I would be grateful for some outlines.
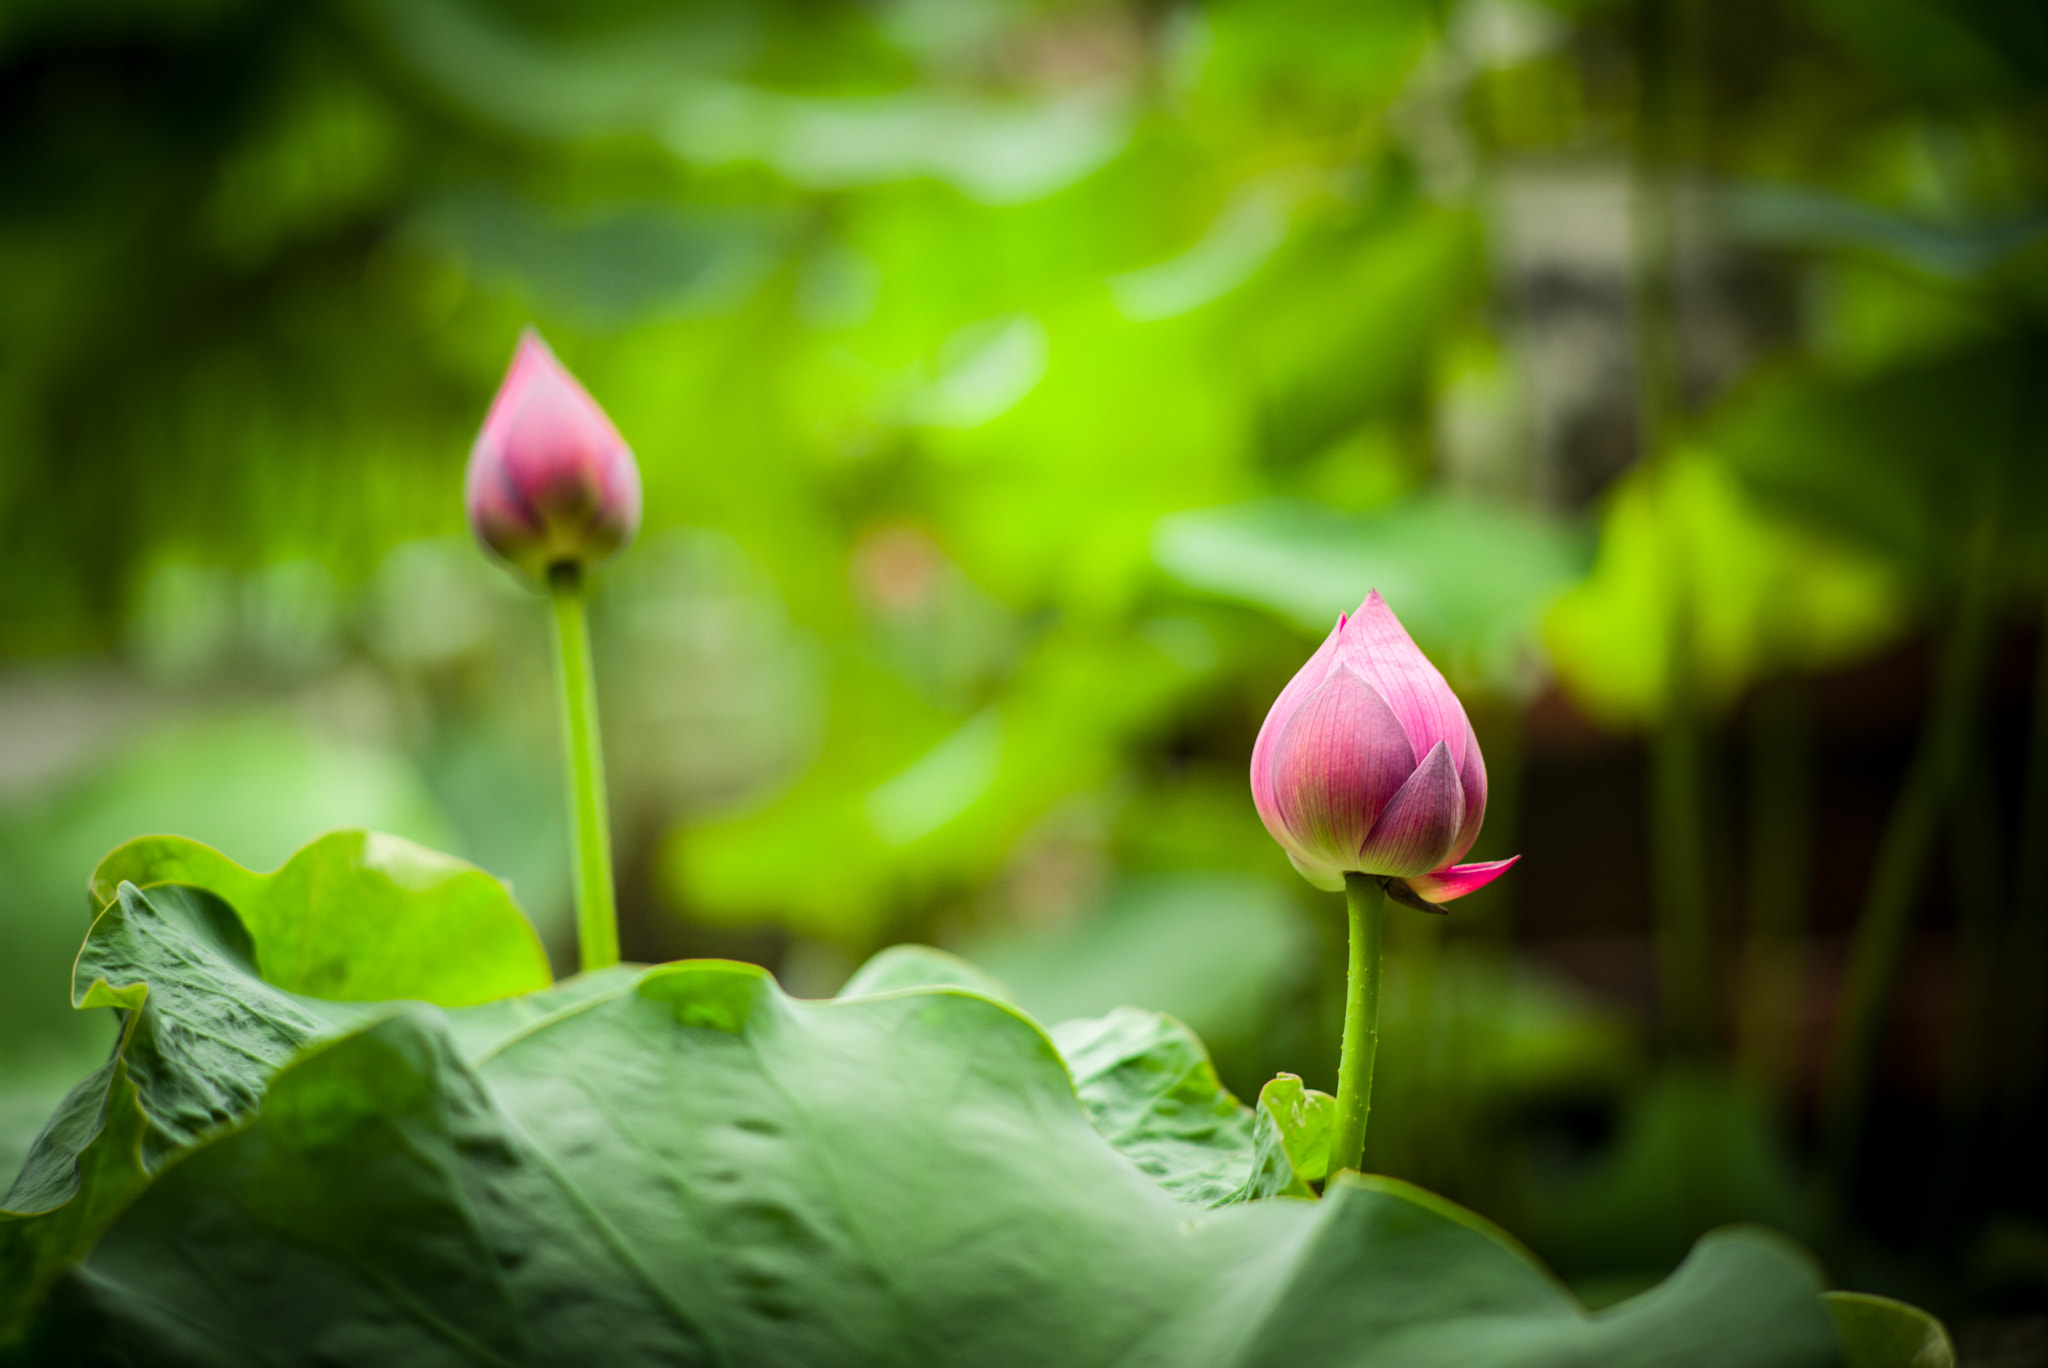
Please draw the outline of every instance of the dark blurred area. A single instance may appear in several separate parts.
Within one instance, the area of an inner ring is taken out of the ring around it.
[[[1493,777],[1481,857],[1524,861],[1445,919],[1390,915],[1387,1022],[1366,1164],[1426,1183],[1508,1225],[1595,1302],[1648,1285],[1712,1225],[1761,1220],[1807,1240],[1839,1280],[1947,1315],[1970,1364],[2048,1365],[2048,9],[2026,0],[1584,0],[822,3],[487,0],[18,0],[0,15],[0,884],[0,1168],[105,1041],[65,998],[94,860],[130,835],[172,830],[266,869],[324,829],[365,824],[455,852],[510,880],[558,959],[569,950],[569,867],[543,607],[467,540],[459,495],[464,456],[521,325],[534,322],[634,444],[647,486],[646,532],[597,582],[596,634],[629,958],[744,957],[821,996],[882,945],[924,939],[980,962],[1048,1021],[1133,1003],[1183,1016],[1243,1096],[1282,1068],[1333,1087],[1343,959],[1337,903],[1296,878],[1252,811],[1244,767],[1266,706],[1336,618],[1376,586],[1467,701]]]

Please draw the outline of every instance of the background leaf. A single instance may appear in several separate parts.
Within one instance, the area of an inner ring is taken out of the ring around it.
[[[1448,498],[1419,498],[1363,514],[1349,514],[1310,503],[1278,500],[1178,514],[1159,520],[1153,536],[1153,557],[1162,568],[1186,585],[1276,610],[1311,632],[1326,634],[1341,613],[1354,612],[1368,589],[1378,588],[1415,638],[1457,678],[1504,688],[1525,672],[1545,609],[1585,573],[1585,548],[1576,536],[1542,519],[1510,509]]]

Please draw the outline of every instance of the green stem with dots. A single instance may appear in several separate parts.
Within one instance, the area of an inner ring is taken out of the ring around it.
[[[565,562],[549,567],[548,582],[556,629],[557,677],[561,695],[566,766],[574,843],[579,965],[584,973],[616,964],[621,960],[598,713],[589,639],[584,576],[580,564]]]
[[[1379,1031],[1384,889],[1376,877],[1352,871],[1344,876],[1349,924],[1349,957],[1335,1129],[1331,1141],[1329,1172],[1359,1169],[1362,1159]]]

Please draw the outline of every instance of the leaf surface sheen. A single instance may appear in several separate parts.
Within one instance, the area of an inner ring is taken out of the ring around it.
[[[1198,1206],[1218,1206],[1245,1199],[1254,1167],[1254,1115],[1221,1085],[1203,1045],[1184,1025],[1163,1014],[1124,1007],[1104,1017],[1059,1023],[1049,1031],[1069,1069],[1084,1111],[1098,1132],[1171,1195]]]
[[[1089,1120],[1106,1141],[1177,1199],[1199,1207],[1221,1206],[1274,1195],[1314,1196],[1272,1128],[1272,1118],[1259,1118],[1223,1086],[1200,1039],[1186,1025],[1167,1014],[1124,1007],[1099,1018],[1072,1019],[1047,1028]],[[1016,1006],[1009,989],[976,966],[930,946],[898,945],[877,953],[850,978],[839,995],[840,1001],[885,992],[952,985]]]
[[[1222,1089],[1198,1039],[1168,1016],[1127,1010],[1045,1031],[998,996],[999,985],[939,952],[899,953],[837,1001],[793,1001],[758,967],[715,960],[611,970],[514,999],[446,1012],[424,1004],[342,1004],[285,993],[258,978],[252,942],[224,902],[194,887],[120,888],[81,957],[76,998],[129,1012],[122,1050],[54,1122],[41,1172],[77,1175],[70,1202],[0,1228],[0,1257],[30,1248],[37,1281],[60,1275],[14,1357],[23,1363],[308,1364],[692,1364],[1319,1365],[1828,1364],[1836,1350],[1812,1269],[1775,1238],[1739,1231],[1710,1237],[1673,1279],[1639,1299],[1591,1317],[1512,1239],[1447,1201],[1390,1179],[1341,1177],[1321,1202],[1244,1199],[1307,1189],[1297,1166],[1312,1167],[1320,1096],[1276,1079],[1255,1114]]]
[[[1175,1200],[1096,1133],[1048,1036],[1015,1010],[974,991],[947,987],[828,1002],[792,1001],[754,966],[703,960],[642,971],[629,991],[603,991],[545,1017],[471,1064],[440,1012],[412,1007],[310,1048],[275,1078],[260,1112],[172,1165],[59,1285],[27,1351],[29,1362],[114,1362],[129,1354],[173,1364],[277,1363],[586,1363],[595,1345],[618,1363],[1127,1365],[1826,1364],[1835,1341],[1811,1268],[1775,1239],[1739,1231],[1711,1238],[1671,1282],[1633,1302],[1591,1317],[1519,1247],[1473,1215],[1394,1180],[1342,1178],[1323,1202],[1260,1202],[1202,1214]]]

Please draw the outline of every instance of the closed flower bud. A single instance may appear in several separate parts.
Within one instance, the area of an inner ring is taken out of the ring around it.
[[[1479,745],[1457,697],[1375,590],[1354,614],[1344,618],[1274,702],[1260,731],[1250,760],[1254,803],[1267,828],[1302,874],[1318,887],[1339,890],[1350,871],[1378,877],[1395,900],[1428,910],[1487,884],[1519,859],[1457,866],[1480,832],[1488,783]]]
[[[466,479],[466,504],[472,529],[487,548],[533,578],[543,580],[556,565],[591,566],[620,549],[636,532],[641,512],[640,478],[632,453],[607,415],[529,327],[524,333],[471,452]]]

